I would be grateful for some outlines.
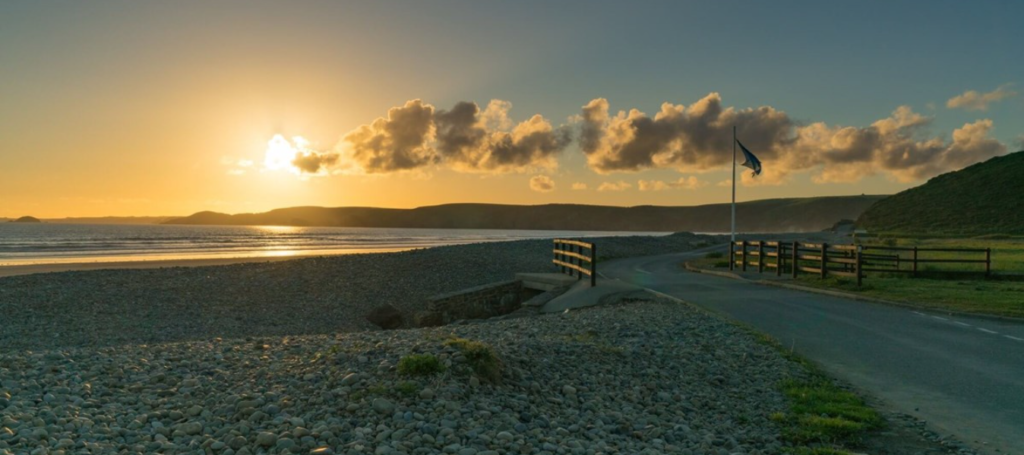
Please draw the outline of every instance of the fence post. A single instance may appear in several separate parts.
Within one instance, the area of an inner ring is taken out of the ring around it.
[[[799,265],[798,258],[799,244],[796,240],[792,244],[792,262],[791,266],[792,270],[792,276],[795,280],[797,277]]]
[[[785,251],[784,244],[780,241],[776,243],[776,276],[781,278],[782,271],[784,264],[784,255]]]
[[[591,243],[591,287],[596,287],[597,269],[597,247],[596,243]]]
[[[735,242],[730,240],[728,256],[729,262],[729,271],[733,271],[735,267]]]
[[[823,242],[821,245],[821,266],[820,275],[823,280],[827,277],[827,243]]]
[[[741,249],[741,271],[746,271],[747,267],[747,241],[740,241]]]
[[[578,254],[582,254],[583,247],[576,245],[573,247],[573,251]],[[576,257],[574,262],[578,267],[582,268],[582,259]],[[576,269],[576,274],[578,281],[582,279],[582,272]]]
[[[991,248],[986,248],[986,262],[985,267],[986,265],[985,276],[989,277],[991,273]]]
[[[557,251],[561,251],[562,249],[562,244],[558,241],[556,239],[555,244],[555,250]],[[555,255],[555,259],[560,261],[564,261],[563,257],[560,253],[556,252]],[[565,267],[562,265],[557,266],[559,267],[560,273],[565,273]]]
[[[763,273],[764,259],[764,241],[758,241],[758,273]]]
[[[912,276],[915,277],[917,276],[918,268],[918,247],[914,245],[913,250],[913,255],[912,257],[913,261]]]
[[[859,288],[862,284],[862,278],[863,278],[861,270],[862,264],[861,246],[856,246],[855,254],[855,262],[854,271],[856,275],[856,283]]]

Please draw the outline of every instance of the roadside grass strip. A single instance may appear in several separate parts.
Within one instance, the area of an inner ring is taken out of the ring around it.
[[[786,379],[778,386],[790,403],[789,412],[772,414],[771,419],[781,427],[784,440],[791,445],[785,453],[796,455],[848,455],[853,447],[857,447],[871,432],[885,427],[885,420],[860,397],[839,387],[813,363],[787,349],[772,337],[742,325],[762,343],[774,348],[789,360],[803,366],[808,373],[806,377]]]

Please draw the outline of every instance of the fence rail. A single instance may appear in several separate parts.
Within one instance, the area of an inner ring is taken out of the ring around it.
[[[580,279],[585,275],[589,276],[591,287],[596,286],[597,268],[597,246],[593,243],[575,240],[561,239],[554,239],[554,247],[553,251],[554,257],[552,262],[560,268],[560,272],[575,276]],[[588,250],[589,254],[584,254],[583,250]]]
[[[858,286],[862,284],[866,272],[908,273],[915,277],[924,272],[918,266],[922,264],[949,264],[984,265],[984,270],[937,270],[946,273],[982,273],[986,276],[991,275],[991,249],[895,247],[864,245],[764,241],[738,241],[730,243],[729,257],[730,271],[738,267],[743,271],[755,267],[760,274],[767,268],[773,269],[778,277],[788,271],[795,279],[800,272],[817,274],[823,279],[831,275],[854,278]],[[943,254],[970,255],[983,253],[984,257],[921,257],[936,253]]]

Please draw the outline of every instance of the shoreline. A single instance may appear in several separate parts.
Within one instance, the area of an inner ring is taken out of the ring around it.
[[[0,277],[5,277],[46,273],[78,271],[132,269],[153,269],[179,267],[193,267],[226,265],[246,263],[262,263],[277,262],[315,257],[344,256],[361,254],[392,253],[432,247],[394,247],[392,248],[363,248],[336,250],[317,250],[290,252],[286,254],[254,256],[206,257],[179,257],[169,258],[134,256],[135,259],[105,257],[90,261],[77,261],[73,259],[67,262],[19,263],[8,264],[0,263]]]

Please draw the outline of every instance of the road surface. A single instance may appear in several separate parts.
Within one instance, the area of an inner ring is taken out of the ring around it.
[[[952,316],[755,284],[733,279],[683,271],[680,264],[696,252],[615,260],[601,264],[601,274],[662,292],[741,321],[777,338],[783,345],[820,364],[827,372],[884,401],[892,409],[926,420],[939,434],[951,434],[981,453],[1024,454],[1024,324],[993,319]]]

